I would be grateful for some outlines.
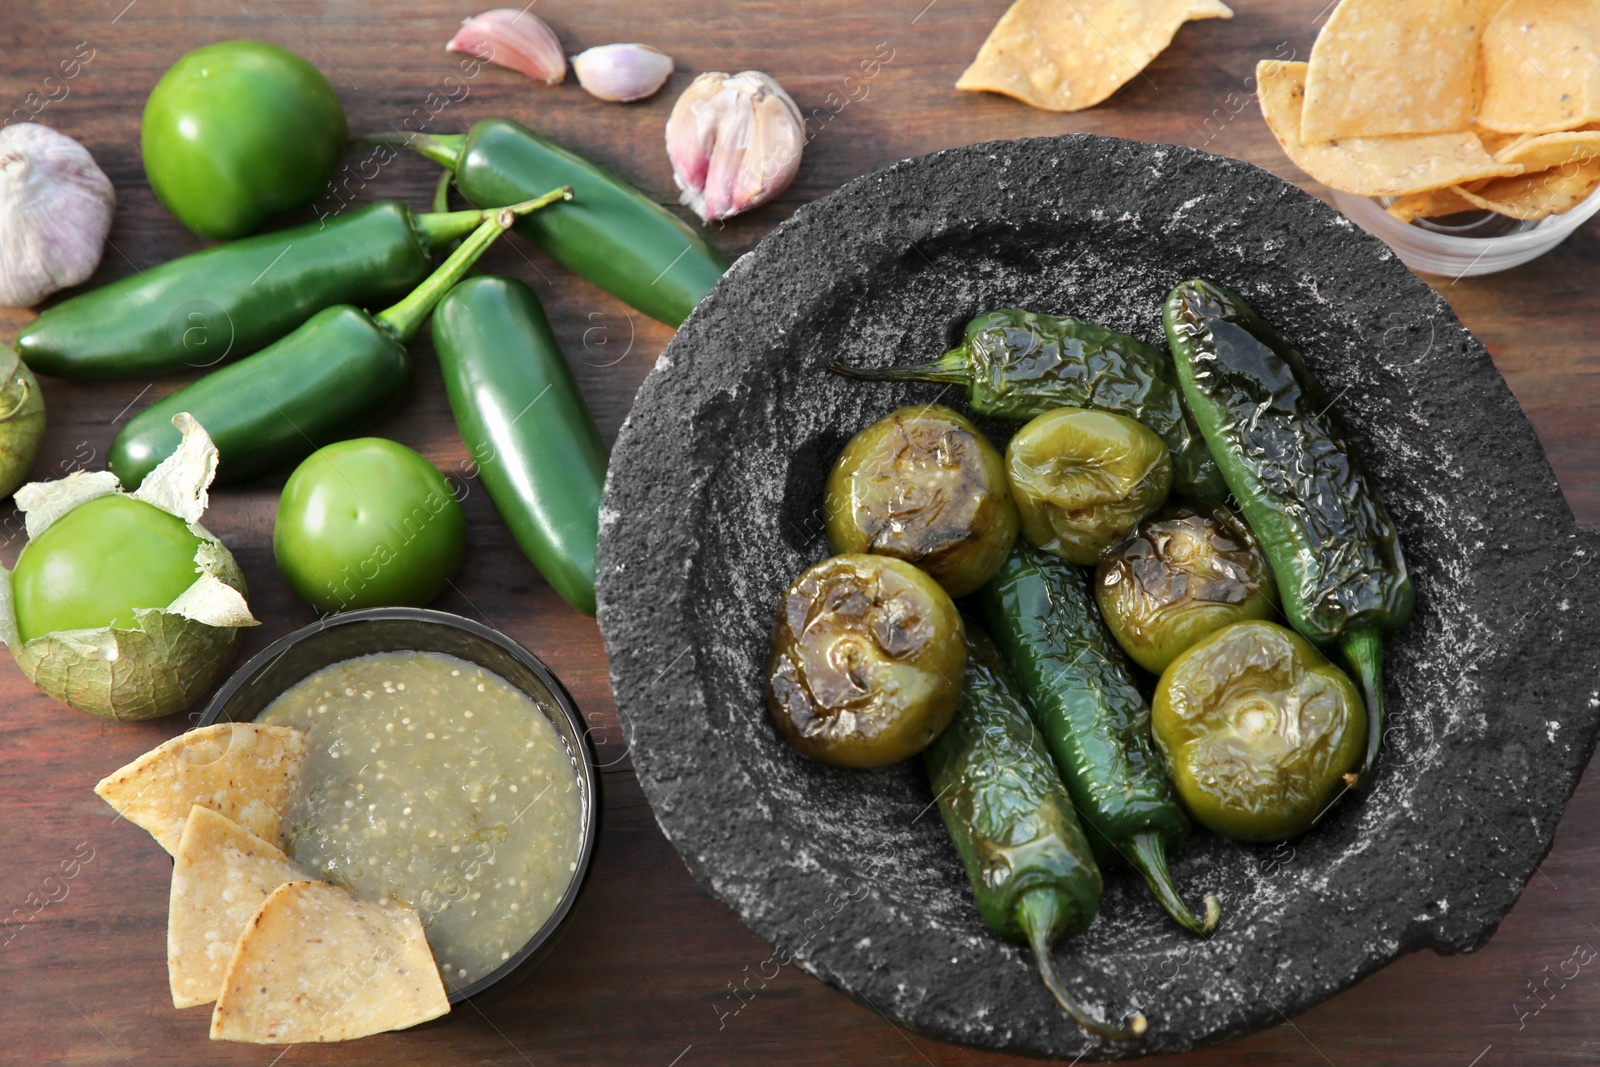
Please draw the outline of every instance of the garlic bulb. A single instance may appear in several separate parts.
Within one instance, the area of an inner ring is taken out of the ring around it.
[[[776,81],[760,71],[747,71],[734,75],[713,71],[699,75],[677,100],[666,127],[666,142],[681,200],[705,222],[728,217],[771,200],[789,184],[798,169],[805,139],[804,123],[794,102]]]
[[[567,68],[566,58],[556,34],[543,20],[523,10],[506,8],[490,10],[464,21],[446,47],[447,51],[469,54],[477,58],[521,73],[552,86],[563,83]]]
[[[54,291],[86,281],[99,265],[116,202],[113,185],[81,143],[40,124],[20,123],[0,128],[0,307],[30,307]]]
[[[571,58],[572,68],[583,88],[599,99],[617,102],[630,102],[646,98],[658,91],[672,73],[673,61],[671,57],[650,46],[634,43],[617,43],[591,48]]]

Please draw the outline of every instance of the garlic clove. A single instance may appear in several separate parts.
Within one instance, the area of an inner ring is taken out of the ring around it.
[[[446,46],[447,51],[468,54],[480,59],[521,73],[552,86],[564,82],[568,63],[556,34],[543,20],[523,10],[506,8],[490,10],[465,20]]]
[[[760,71],[747,71],[734,75],[711,71],[698,76],[677,100],[667,125],[666,142],[681,201],[705,222],[727,218],[771,200],[790,183],[798,169],[805,140],[804,124],[797,106],[776,81]]]
[[[571,58],[572,69],[583,88],[599,99],[617,102],[630,102],[646,98],[658,91],[672,73],[673,61],[671,57],[652,47],[636,43],[618,43],[593,47]]]
[[[111,182],[81,143],[40,124],[18,123],[0,129],[0,307],[30,307],[55,291],[86,281],[98,267],[114,213],[115,192]]]

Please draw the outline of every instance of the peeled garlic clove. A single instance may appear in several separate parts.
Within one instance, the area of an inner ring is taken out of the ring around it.
[[[805,139],[804,123],[795,103],[773,78],[754,70],[732,75],[711,71],[698,76],[678,99],[667,124],[666,141],[681,201],[706,222],[728,217],[771,200],[789,184],[798,169]]]
[[[113,185],[81,143],[40,124],[20,123],[0,129],[0,307],[30,307],[51,293],[87,280],[99,266],[116,199]]]
[[[543,20],[522,10],[506,8],[490,10],[464,21],[446,47],[447,51],[469,54],[477,58],[524,74],[549,86],[564,82],[567,68],[566,58],[556,34]]]
[[[572,68],[583,88],[599,99],[617,102],[629,102],[646,98],[658,91],[672,73],[673,61],[671,57],[652,47],[636,43],[617,43],[591,48],[571,58]]]

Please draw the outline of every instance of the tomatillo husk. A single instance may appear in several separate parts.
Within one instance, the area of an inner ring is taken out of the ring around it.
[[[24,481],[35,457],[44,432],[46,418],[42,393],[33,373],[20,359],[12,348],[0,344],[0,498],[12,494]]]
[[[183,435],[179,449],[145,478],[131,497],[180,518],[200,542],[195,554],[196,580],[169,604],[134,609],[134,625],[52,631],[23,642],[18,627],[11,572],[0,568],[0,635],[26,676],[44,692],[63,703],[101,717],[119,720],[147,720],[181,711],[209,689],[231,663],[240,627],[257,625],[245,601],[245,579],[231,553],[198,522],[207,505],[207,491],[216,471],[217,453],[208,435],[190,415],[181,412],[173,421]],[[30,483],[15,494],[31,540],[81,506],[104,495],[122,492],[115,475],[104,471],[75,473],[57,481]]]

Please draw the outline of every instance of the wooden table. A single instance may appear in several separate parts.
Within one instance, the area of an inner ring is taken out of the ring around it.
[[[605,772],[604,831],[593,876],[570,931],[540,972],[505,1001],[428,1030],[324,1047],[263,1048],[207,1042],[207,1011],[171,1008],[163,960],[169,860],[141,830],[114,821],[90,788],[99,777],[186,726],[186,717],[133,725],[108,724],[57,705],[34,690],[8,660],[0,672],[0,911],[14,918],[0,933],[0,1061],[22,1064],[604,1064],[694,1067],[745,1063],[976,1064],[1003,1060],[908,1033],[790,966],[767,980],[748,978],[771,952],[691,879],[658,829],[631,772],[595,623],[566,609],[515,548],[477,483],[465,479],[472,548],[454,591],[435,606],[485,620],[535,650],[564,678],[590,721]],[[598,103],[573,81],[553,90],[497,68],[464,80],[443,45],[472,5],[393,0],[8,0],[0,72],[0,117],[16,108],[84,142],[116,183],[120,206],[98,282],[118,278],[202,246],[158,205],[143,177],[137,145],[142,101],[162,72],[188,48],[246,35],[294,48],[328,73],[356,132],[401,125],[453,133],[488,115],[511,115],[590,155],[663,201],[675,202],[661,131],[673,101],[697,70],[761,68],[779,79],[811,118],[803,168],[780,201],[711,233],[732,259],[794,210],[852,178],[904,157],[982,140],[1083,131],[1184,144],[1250,160],[1325,196],[1281,155],[1249,98],[1256,59],[1308,54],[1325,0],[1237,0],[1235,20],[1189,24],[1169,51],[1102,107],[1062,116],[951,88],[1007,0],[811,0],[803,6],[754,0],[534,0],[570,51],[618,40],[644,40],[673,54],[679,70],[657,98],[632,107]],[[1600,944],[1600,852],[1585,831],[1600,819],[1600,781],[1591,775],[1576,792],[1553,849],[1491,944],[1458,959],[1420,951],[1291,1021],[1233,1044],[1161,1063],[1502,1065],[1592,1063],[1600,1056],[1600,961],[1563,983],[1560,965]],[[1542,261],[1488,279],[1431,280],[1492,353],[1536,427],[1579,521],[1600,521],[1600,309],[1597,228],[1591,224]],[[487,267],[529,281],[545,304],[604,434],[611,440],[669,331],[564,272],[519,239],[492,251]],[[269,544],[279,480],[215,493],[207,522],[240,559],[262,624],[244,640],[247,654],[314,618],[277,574]],[[33,476],[99,467],[120,421],[179,382],[161,378],[82,387],[46,379],[50,428]],[[416,447],[448,474],[468,471],[425,336],[413,347],[420,367],[409,405],[375,431]],[[371,178],[348,171],[341,198],[427,201],[437,169],[405,157]],[[8,503],[0,556],[10,565],[23,541]],[[28,315],[0,311],[0,338],[12,337]],[[91,856],[66,883],[46,879],[75,857]],[[863,82],[861,62],[892,51],[892,60]]]

